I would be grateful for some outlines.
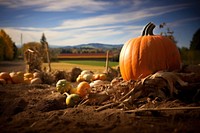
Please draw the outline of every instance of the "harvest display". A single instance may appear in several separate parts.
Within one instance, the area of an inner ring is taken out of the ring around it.
[[[177,122],[171,123],[178,115],[178,119],[185,113],[193,111],[191,116],[199,123],[200,97],[200,65],[193,65],[181,66],[181,60],[179,52],[175,44],[169,38],[159,35],[153,35],[153,30],[156,26],[152,23],[148,23],[144,28],[141,36],[131,39],[124,44],[121,51],[119,59],[119,66],[115,68],[107,66],[103,72],[98,72],[90,70],[83,70],[79,67],[75,67],[68,71],[60,70],[55,70],[47,71],[40,69],[41,61],[39,58],[39,68],[31,60],[37,61],[36,57],[40,55],[29,49],[25,55],[27,55],[26,62],[29,66],[28,72],[16,71],[10,72],[0,71],[0,106],[1,104],[0,112],[3,117],[5,117],[2,121],[9,124],[13,122],[17,123],[22,120],[21,125],[28,124],[25,132],[48,132],[43,125],[52,125],[53,131],[57,131],[68,132],[67,128],[73,132],[77,125],[85,129],[85,127],[91,127],[93,133],[105,126],[105,130],[99,130],[99,132],[118,127],[120,125],[122,128],[132,124],[139,119],[143,116],[153,117],[153,121],[160,119],[170,123],[171,128],[175,123],[181,127],[173,129],[168,132],[178,132],[183,126]],[[152,126],[146,120],[142,121],[147,123],[143,127],[150,125],[151,132],[158,122]],[[99,124],[106,121],[108,125],[113,122],[113,125],[110,126]],[[94,123],[97,115],[99,117],[98,122]],[[13,90],[16,94],[11,94]],[[83,132],[89,132],[87,129]],[[47,123],[44,123],[46,118]],[[135,127],[138,127],[137,122]],[[18,125],[13,126],[18,128]],[[194,126],[188,122],[189,125]],[[28,117],[31,121],[27,120]],[[40,127],[37,131],[37,127]]]

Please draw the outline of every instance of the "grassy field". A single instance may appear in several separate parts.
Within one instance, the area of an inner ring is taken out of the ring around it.
[[[69,60],[65,61],[60,61],[58,62],[65,63],[74,64],[83,65],[98,66],[105,66],[106,65],[105,61],[100,61],[86,60]],[[120,63],[116,62],[109,62],[109,66],[114,67],[112,66],[116,66]]]
[[[51,64],[52,70],[61,70],[70,71],[72,68],[77,67],[81,68],[83,70],[90,70],[94,72],[103,72],[105,69],[105,62],[103,61],[97,61],[81,60],[72,60],[70,61],[66,61],[52,62]],[[114,67],[118,65],[118,62],[109,62],[109,66]],[[47,67],[47,63],[42,64],[46,67]]]

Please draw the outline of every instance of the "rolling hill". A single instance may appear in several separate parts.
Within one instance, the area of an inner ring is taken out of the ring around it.
[[[109,44],[95,43],[90,43],[86,44],[81,44],[73,46],[52,46],[50,45],[51,48],[96,48],[109,49],[116,48],[120,48],[124,45],[122,44]]]

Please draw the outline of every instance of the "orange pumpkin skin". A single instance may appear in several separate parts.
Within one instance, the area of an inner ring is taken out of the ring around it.
[[[0,72],[0,78],[4,79],[5,80],[11,80],[11,78],[8,72]]]
[[[83,81],[79,83],[77,87],[76,93],[80,95],[81,97],[85,97],[91,90],[89,83],[85,81]]]
[[[9,74],[12,79],[12,82],[16,84],[21,83],[25,82],[24,81],[24,73],[22,72],[12,72]]]
[[[4,79],[5,80],[7,84],[11,84],[12,82],[12,78],[10,76],[8,72],[0,72],[0,79]]]
[[[135,80],[143,78],[151,74],[161,70],[165,70],[170,71],[177,70],[181,68],[181,61],[180,54],[175,44],[168,38],[160,35],[156,35],[148,34],[149,35],[145,35],[135,38],[131,39],[124,44],[120,53],[119,63],[120,67],[120,71],[122,76],[124,80],[128,80],[132,79]],[[155,26],[155,25],[153,25],[154,27],[153,26],[152,31]]]

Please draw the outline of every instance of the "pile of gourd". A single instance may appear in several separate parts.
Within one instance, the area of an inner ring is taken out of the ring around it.
[[[83,70],[77,78],[76,81],[79,82],[85,81],[90,82],[97,80],[106,80],[107,77],[105,73],[95,73],[95,74],[91,71],[87,70]]]
[[[103,73],[99,74],[95,74],[92,72],[88,70],[83,70],[77,78],[76,80],[78,84],[76,87],[72,87],[74,86],[70,82],[65,79],[60,79],[56,84],[56,90],[62,94],[66,95],[66,103],[68,107],[72,107],[76,105],[90,93],[92,89],[91,89],[94,84],[94,83],[98,83],[103,81],[106,80],[106,74]]]
[[[41,84],[42,82],[41,78],[40,77],[40,73],[38,72],[31,73],[18,71],[19,72],[0,72],[0,83],[1,85],[10,84],[18,84],[22,83],[29,84]]]
[[[65,79],[63,79],[59,80],[56,84],[56,90],[62,94],[66,95],[67,96],[66,99],[66,103],[68,107],[72,107],[78,104],[82,98],[84,98],[91,90],[89,83],[85,81],[80,82],[77,87],[73,87],[71,83],[72,82],[70,82]]]

